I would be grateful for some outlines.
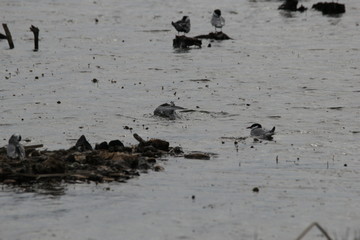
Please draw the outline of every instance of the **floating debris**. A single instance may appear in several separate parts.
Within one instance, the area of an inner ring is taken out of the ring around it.
[[[185,153],[184,158],[191,159],[206,160],[210,160],[210,154],[206,153],[198,152],[194,152],[190,153],[186,154]]]
[[[200,35],[193,37],[195,38],[200,39],[204,39],[221,40],[229,40],[233,38],[231,38],[226,34],[222,32],[210,32],[209,34]]]
[[[306,8],[302,5],[298,8],[297,9],[298,1],[299,0],[285,0],[285,2],[277,8],[280,10],[292,11],[296,11],[303,12],[307,10],[307,8]]]
[[[150,169],[156,171],[162,171],[165,169],[156,163],[156,159],[167,154],[173,154],[174,148],[169,147],[169,142],[159,139],[151,139],[147,141],[143,140],[138,134],[134,134],[134,138],[139,141],[139,145],[126,147],[118,140],[109,141],[109,145],[105,142],[95,146],[95,151],[86,139],[84,135],[80,137],[76,144],[68,150],[42,151],[36,149],[44,145],[37,145],[25,147],[26,155],[24,159],[12,159],[6,156],[6,148],[0,148],[0,182],[4,183],[19,184],[23,183],[30,184],[49,181],[73,183],[86,181],[103,182],[109,182],[114,181],[123,182],[135,176],[139,176],[139,171],[144,172]]]
[[[334,2],[318,2],[311,7],[314,9],[320,11],[325,15],[332,15],[345,13],[345,5],[343,4],[338,3]]]
[[[176,48],[186,49],[192,46],[196,46],[200,48],[201,48],[202,42],[202,41],[196,38],[197,37],[193,38],[184,36],[176,36],[174,40],[173,38],[173,47]]]

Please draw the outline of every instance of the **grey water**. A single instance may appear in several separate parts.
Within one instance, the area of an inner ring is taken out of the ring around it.
[[[83,133],[91,143],[119,139],[126,144],[136,144],[132,134],[136,132],[144,138],[160,138],[169,141],[172,146],[181,146],[186,151],[201,151],[215,153],[209,162],[169,157],[160,162],[166,171],[145,173],[127,183],[60,185],[50,189],[41,186],[31,190],[2,185],[0,193],[0,239],[227,239],[294,239],[312,222],[319,222],[329,233],[341,236],[359,231],[360,208],[359,157],[360,121],[359,18],[360,3],[354,0],[338,1],[346,4],[346,13],[339,16],[325,16],[311,9],[314,0],[301,1],[308,11],[290,13],[277,10],[282,1],[230,0],[223,1],[99,0],[60,1],[40,0],[2,0],[0,4],[2,22],[7,23],[13,35],[15,48],[10,51],[4,39],[0,41],[0,66],[1,146],[6,145],[9,137],[16,132],[31,144],[43,144],[46,149],[69,148]],[[170,24],[184,15],[191,16],[191,30],[188,37],[213,32],[210,22],[212,11],[219,7],[226,21],[223,31],[233,39],[224,42],[203,40],[203,47],[184,50],[173,49],[172,44],[176,32]],[[179,106],[197,111],[179,112],[180,119],[170,120],[153,117],[155,107],[171,101]],[[256,122],[269,129],[276,125],[274,141],[253,142],[246,127]],[[40,51],[34,53],[31,24],[40,28]],[[323,239],[315,229],[309,239]]]

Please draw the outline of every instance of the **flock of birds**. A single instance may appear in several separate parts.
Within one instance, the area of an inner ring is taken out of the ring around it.
[[[23,160],[25,157],[25,150],[24,146],[20,143],[21,139],[21,135],[17,134],[13,134],[10,138],[8,142],[7,149],[7,156],[12,159],[18,159]],[[272,140],[273,137],[272,137],[275,133],[275,127],[274,127],[270,130],[268,130],[262,127],[261,124],[255,123],[248,127],[248,129],[252,129],[250,131],[250,136],[254,137],[255,138],[267,140]],[[167,108],[171,105],[166,105]]]
[[[10,138],[8,142],[7,149],[7,156],[12,159],[18,159],[23,160],[25,157],[25,151],[24,146],[20,143],[21,139],[21,135],[17,134],[13,134]],[[260,124],[256,123],[247,128],[251,129],[250,136],[255,137],[260,139],[271,140],[275,132],[275,126],[270,130],[264,129]],[[217,32],[217,29],[220,28],[220,32],[222,32],[222,27],[225,26],[225,20],[221,14],[221,10],[215,9],[213,13],[210,21],[211,25],[215,27],[215,32]],[[188,16],[184,16],[181,20],[172,23],[172,24],[179,34],[180,32],[189,33],[191,26],[190,19]],[[175,111],[170,107],[175,107],[172,105],[161,106],[163,107],[171,108],[170,110]]]
[[[183,18],[182,19],[175,22],[172,22],[172,26],[178,31],[178,34],[180,34],[180,32],[187,33],[191,32],[190,31],[191,26],[190,19],[188,16],[183,16]],[[225,20],[222,16],[221,14],[221,10],[217,9],[213,11],[213,13],[210,21],[211,25],[215,27],[215,32],[217,32],[217,29],[220,28],[220,32],[222,32],[222,27],[225,26]]]

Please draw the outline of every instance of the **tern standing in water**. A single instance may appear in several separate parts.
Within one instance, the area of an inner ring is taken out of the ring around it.
[[[215,10],[214,11],[212,17],[210,23],[211,21],[212,26],[216,27],[215,28],[215,33],[218,27],[219,28],[220,28],[221,33],[222,31],[222,27],[225,26],[225,20],[221,15],[221,10],[217,9]]]
[[[7,147],[7,156],[10,158],[17,158],[21,160],[23,160],[25,157],[25,150],[22,144],[20,144],[21,139],[21,135],[17,134],[13,134],[10,138]]]
[[[190,31],[191,26],[190,22],[190,18],[187,16],[183,16],[183,18],[181,20],[174,22],[171,23],[178,32],[178,34],[183,31],[185,36],[185,33],[189,33]]]

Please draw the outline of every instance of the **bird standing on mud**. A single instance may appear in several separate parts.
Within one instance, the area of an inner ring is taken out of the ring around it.
[[[263,128],[262,127],[260,124],[256,123],[246,128],[251,129],[250,134],[253,137],[259,138],[260,139],[271,140],[274,138],[271,136],[275,134],[275,128],[274,126],[271,130],[267,130]]]
[[[215,10],[214,11],[212,17],[210,23],[211,21],[212,26],[216,27],[215,28],[215,33],[217,28],[220,28],[221,33],[222,31],[222,27],[225,26],[225,20],[221,15],[221,10],[217,9]]]
[[[17,158],[21,160],[23,160],[25,157],[25,150],[22,144],[20,144],[21,139],[21,135],[17,134],[13,134],[10,138],[7,147],[7,156],[10,158],[16,159]]]
[[[190,23],[190,18],[187,16],[182,16],[184,17],[180,20],[175,22],[171,22],[171,23],[178,32],[178,34],[183,31],[185,36],[185,33],[189,33],[190,31],[191,24]]]

